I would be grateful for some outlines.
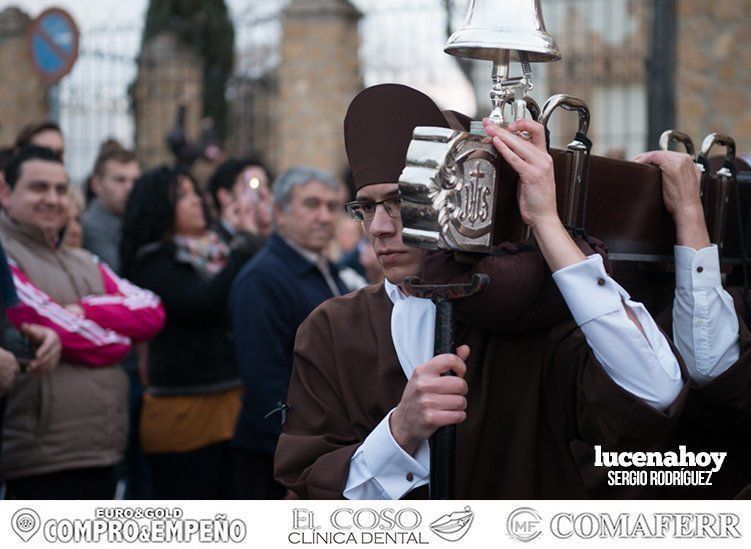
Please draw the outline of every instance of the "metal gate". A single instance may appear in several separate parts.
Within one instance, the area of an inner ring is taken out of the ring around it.
[[[591,134],[596,153],[627,158],[644,149],[647,142],[647,65],[654,0],[542,0],[547,29],[556,38],[564,57],[560,63],[534,66],[536,88],[532,95],[540,102],[553,93],[565,92],[584,98],[592,112]],[[480,116],[488,111],[489,63],[475,62],[469,72],[462,71],[454,59],[442,52],[448,29],[457,29],[463,20],[468,0],[351,0],[365,14],[360,24],[361,41],[360,58],[365,85],[391,81],[412,85],[431,95],[443,108],[454,108]],[[82,28],[79,60],[73,72],[61,83],[59,93],[60,120],[68,140],[69,166],[73,179],[80,182],[88,175],[101,142],[112,136],[127,146],[133,146],[134,123],[128,90],[136,76],[142,21],[136,19],[124,25]],[[254,148],[264,150],[274,149],[273,127],[268,124],[264,99],[274,95],[278,85],[274,72],[281,61],[282,20],[281,11],[287,0],[271,0],[253,4],[233,16],[236,32],[236,69],[227,89],[232,124],[226,144],[230,151],[239,152]],[[554,143],[561,145],[571,138],[571,123],[559,114],[552,126]],[[454,16],[447,26],[447,5]]]

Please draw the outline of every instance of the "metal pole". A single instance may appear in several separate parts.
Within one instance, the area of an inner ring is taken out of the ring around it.
[[[676,112],[675,101],[676,89],[675,76],[677,31],[676,26],[676,0],[653,0],[653,18],[652,22],[650,55],[647,61],[648,125],[648,150],[659,149],[659,137],[664,130],[673,129],[676,123]]]
[[[453,300],[464,298],[476,294],[488,285],[489,279],[487,274],[473,273],[470,283],[462,284],[421,285],[417,277],[407,277],[404,282],[407,292],[416,297],[431,299],[436,307],[435,336],[434,355],[447,354],[454,354],[456,350],[453,310]],[[430,439],[430,478],[429,493],[430,499],[445,500],[454,499],[455,483],[456,425],[451,425],[437,430]],[[455,375],[452,371],[442,375]]]
[[[430,499],[437,500],[454,500],[455,476],[456,430],[455,424],[437,429],[430,440]],[[451,300],[443,298],[434,299],[436,308],[435,339],[434,355],[455,354],[456,348],[454,333],[453,304]],[[451,370],[443,375],[455,375]]]
[[[48,105],[49,119],[59,123],[60,119],[60,107],[59,86],[59,82],[49,87],[48,94]]]

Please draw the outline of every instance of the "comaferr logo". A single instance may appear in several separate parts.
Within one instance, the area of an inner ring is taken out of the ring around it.
[[[623,513],[561,512],[554,514],[550,520],[543,520],[537,511],[527,506],[513,511],[507,519],[507,530],[510,537],[521,542],[529,542],[538,538],[543,533],[543,527],[547,525],[552,536],[559,539],[720,539],[742,539],[739,516],[734,513]]]
[[[527,507],[523,507],[515,510],[508,517],[506,525],[508,534],[515,540],[523,542],[529,542],[540,536],[542,532],[542,520],[540,514],[534,509]]]
[[[583,539],[602,538],[635,539],[663,538],[684,539],[704,538],[717,539],[742,538],[739,530],[740,520],[738,515],[731,513],[670,513],[638,514],[624,513],[613,515],[606,513],[586,513],[559,513],[553,516],[550,523],[550,532],[558,539],[568,539],[574,537]]]

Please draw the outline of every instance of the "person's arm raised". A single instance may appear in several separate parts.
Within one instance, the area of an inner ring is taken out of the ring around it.
[[[700,169],[688,154],[669,151],[651,151],[637,155],[634,159],[635,162],[655,165],[660,168],[662,175],[662,190],[663,200],[667,211],[672,216],[676,226],[676,245],[685,246],[698,250],[711,246],[703,210],[700,191]]]
[[[587,258],[576,245],[558,217],[555,196],[555,183],[552,157],[547,153],[543,125],[532,121],[522,120],[509,125],[507,130],[485,120],[485,127],[496,149],[519,175],[518,200],[522,219],[531,227],[542,255],[553,272],[553,277],[595,356],[613,380],[625,389],[658,409],[666,409],[678,396],[683,386],[679,365],[666,340],[643,305],[630,300],[628,294],[604,270],[602,258],[598,255]],[[531,137],[528,141],[514,132],[527,131]]]
[[[634,161],[658,166],[662,174],[662,191],[665,207],[673,218],[676,229],[675,263],[676,277],[675,297],[672,309],[673,329],[673,341],[686,362],[691,378],[700,385],[708,384],[737,363],[740,355],[740,326],[732,298],[722,285],[718,248],[710,242],[700,195],[700,170],[688,154],[668,151],[652,151],[638,155]]]
[[[520,211],[523,221],[530,226],[536,238],[542,254],[553,272],[585,260],[586,256],[576,245],[564,227],[557,213],[555,184],[552,159],[546,149],[544,130],[543,126],[537,123],[524,120],[513,123],[506,129],[492,123],[485,119],[485,127],[496,148],[506,161],[519,175],[518,199]],[[530,140],[524,139],[514,132],[525,131],[529,133]]]

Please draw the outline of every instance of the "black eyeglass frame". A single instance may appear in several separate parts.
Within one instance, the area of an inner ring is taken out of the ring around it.
[[[353,220],[360,222],[372,221],[375,216],[378,204],[383,206],[388,216],[396,219],[400,216],[401,196],[393,196],[380,201],[360,200],[355,200],[344,205],[345,210]],[[364,213],[361,220],[356,214],[354,208],[357,206],[361,206],[365,204],[372,204],[373,208],[371,216],[367,218]],[[387,203],[393,203],[390,205]]]

